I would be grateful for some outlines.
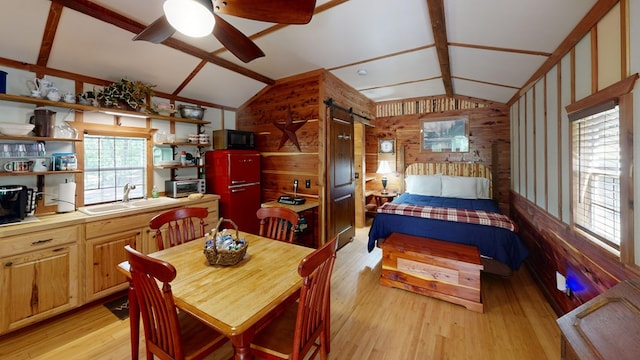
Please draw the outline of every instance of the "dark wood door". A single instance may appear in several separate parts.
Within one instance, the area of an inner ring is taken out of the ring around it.
[[[348,112],[332,106],[330,112],[330,120],[328,124],[327,154],[328,198],[327,220],[329,233],[327,238],[331,238],[334,234],[339,234],[338,247],[342,247],[355,237],[355,188],[354,165],[354,141],[353,136],[354,132],[352,115]]]

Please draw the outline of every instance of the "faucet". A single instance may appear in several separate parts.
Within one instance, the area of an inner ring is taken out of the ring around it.
[[[128,183],[126,183],[124,187],[123,200],[121,201],[126,202],[130,201],[129,200],[129,194],[131,190],[136,188],[136,186]]]

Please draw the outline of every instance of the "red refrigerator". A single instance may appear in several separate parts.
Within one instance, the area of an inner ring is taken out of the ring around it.
[[[219,206],[220,216],[231,220],[238,225],[239,230],[251,233],[257,234],[259,230],[259,222],[255,214],[261,205],[260,170],[260,153],[253,150],[214,150],[205,152],[205,168],[206,192],[220,195]]]

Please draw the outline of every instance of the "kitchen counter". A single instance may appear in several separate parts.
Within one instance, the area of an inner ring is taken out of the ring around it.
[[[128,204],[118,203],[85,207],[80,211],[57,214],[37,215],[38,220],[0,227],[0,282],[3,286],[0,296],[0,334],[15,330],[62,313],[126,289],[128,285],[125,276],[117,272],[117,265],[128,258],[124,246],[128,245],[146,253],[157,251],[156,232],[151,230],[148,224],[153,217],[170,209],[184,207],[204,207],[210,212],[205,220],[208,227],[214,226],[218,219],[218,195],[207,194],[199,198],[182,198],[167,202],[167,198],[149,199],[145,201],[133,200]]]
[[[36,231],[45,230],[108,219],[112,218],[121,217],[126,214],[133,214],[147,212],[162,209],[169,209],[184,206],[191,206],[214,200],[219,200],[220,196],[215,194],[205,194],[202,198],[191,200],[187,198],[179,198],[175,203],[136,208],[123,208],[122,211],[108,213],[97,215],[88,215],[76,210],[77,211],[66,213],[58,213],[39,215],[35,216],[38,220],[3,226],[0,227],[0,241],[5,238],[10,236],[23,234]]]

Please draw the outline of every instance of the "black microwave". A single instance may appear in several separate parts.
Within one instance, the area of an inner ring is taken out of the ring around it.
[[[213,145],[213,149],[255,149],[255,136],[253,132],[227,129],[222,130],[214,130],[212,134]]]

